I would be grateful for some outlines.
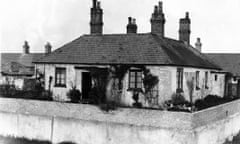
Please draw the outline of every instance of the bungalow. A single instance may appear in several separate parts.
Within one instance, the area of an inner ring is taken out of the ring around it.
[[[228,72],[228,75],[226,75],[226,80],[225,95],[227,95],[235,97],[240,97],[240,60],[240,54],[234,53],[205,53],[205,55],[206,55],[222,68],[224,72],[225,71]]]
[[[138,101],[145,107],[160,107],[165,101],[170,100],[175,94],[181,94],[188,101],[193,102],[210,94],[224,96],[225,78],[225,73],[221,73],[221,68],[213,63],[209,58],[190,45],[190,25],[191,21],[187,12],[184,18],[180,19],[179,40],[177,40],[165,37],[164,32],[165,17],[162,8],[162,2],[155,6],[151,19],[151,33],[137,33],[137,24],[134,18],[128,17],[127,34],[102,34],[103,26],[103,11],[98,0],[93,0],[93,5],[91,9],[90,34],[81,36],[74,40],[57,49],[50,54],[34,62],[36,70],[44,74],[46,88],[52,91],[54,100],[68,101],[67,92],[74,86],[82,92],[82,100],[89,99],[91,90],[98,84],[95,80],[96,75],[104,77],[105,73],[111,73],[104,78],[107,79],[106,90],[106,99],[115,101],[124,106],[133,106],[136,93],[138,96]],[[201,47],[200,41],[197,42],[197,48]],[[104,79],[100,79],[100,82],[104,83]]]
[[[30,47],[27,41],[25,41],[23,47],[23,52],[21,53],[1,53],[0,74],[0,84],[4,84],[9,83],[7,84],[15,85],[17,88],[22,89],[24,84],[24,83],[30,79],[34,79],[35,77],[34,65],[32,62],[47,54],[51,52],[51,45],[48,43],[45,47],[45,54],[43,53],[30,53]]]

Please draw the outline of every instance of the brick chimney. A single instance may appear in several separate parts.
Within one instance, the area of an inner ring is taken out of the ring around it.
[[[153,13],[150,22],[151,20],[151,33],[158,35],[162,37],[164,37],[164,30],[165,18],[162,7],[162,1],[159,1],[159,2],[158,6],[156,6],[154,7],[154,11]]]
[[[23,54],[29,54],[30,52],[30,47],[27,41],[24,41],[23,50]]]
[[[197,40],[195,44],[195,48],[200,52],[202,51],[202,44],[200,38],[197,38]]]
[[[128,35],[130,33],[137,33],[137,30],[136,19],[132,18],[133,17],[128,17],[127,31]]]
[[[179,22],[180,23],[179,32],[179,40],[184,42],[188,44],[190,44],[190,34],[191,32],[190,27],[191,21],[189,17],[189,13],[187,11],[185,17],[186,18],[181,18]]]
[[[51,53],[52,46],[51,45],[48,41],[44,47],[45,47],[45,54],[47,54]]]
[[[102,34],[103,28],[103,10],[101,9],[101,5],[99,1],[95,0],[93,0],[93,5],[91,9],[91,13],[90,26],[90,34]]]

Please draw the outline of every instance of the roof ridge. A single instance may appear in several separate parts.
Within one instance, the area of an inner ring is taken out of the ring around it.
[[[148,33],[150,32],[146,33],[120,33],[106,34],[85,34],[81,36],[88,36],[86,37],[91,36],[120,36],[133,35],[149,35],[153,33]]]

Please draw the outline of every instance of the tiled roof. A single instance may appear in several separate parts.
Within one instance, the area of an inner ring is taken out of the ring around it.
[[[150,33],[144,34],[120,34],[98,35],[84,35],[73,41],[61,47],[50,54],[34,62],[39,63],[48,63],[71,64],[133,64],[156,65],[172,65],[185,66],[207,68],[220,69],[218,66],[210,62],[210,60],[202,54],[193,48],[179,41],[167,38],[161,38],[157,36]]]
[[[0,72],[4,74],[11,75],[33,75],[34,73],[34,65],[32,62],[45,55],[42,53],[32,53],[28,54],[16,53],[1,53],[1,57],[0,63],[1,61],[0,68]]]
[[[19,76],[32,76],[34,73],[34,68],[30,68],[16,62],[9,62],[11,63],[6,63],[2,65],[2,68],[1,73],[4,75]]]
[[[28,54],[16,53],[1,53],[1,64],[13,62],[18,62],[18,63],[28,67],[34,66],[35,65],[31,62],[35,61],[41,57],[45,55],[42,53],[32,53]]]
[[[222,68],[223,68],[224,71],[230,72],[235,76],[240,76],[240,54],[224,53],[209,53],[207,54],[206,52],[206,55]]]

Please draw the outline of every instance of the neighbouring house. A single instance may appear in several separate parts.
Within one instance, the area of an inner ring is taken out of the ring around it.
[[[93,5],[91,9],[90,34],[83,35],[76,39],[55,50],[50,54],[34,62],[36,70],[44,74],[45,80],[45,88],[52,91],[54,100],[64,101],[68,101],[67,92],[74,86],[82,92],[82,100],[89,99],[90,91],[99,83],[107,82],[106,87],[106,99],[116,102],[124,106],[132,106],[135,101],[135,96],[138,95],[138,101],[145,107],[160,107],[165,101],[170,100],[177,94],[181,94],[184,98],[190,102],[203,98],[210,94],[224,96],[225,80],[225,73],[221,71],[221,68],[215,64],[206,56],[197,50],[201,45],[200,41],[196,44],[197,48],[190,46],[190,25],[191,21],[187,12],[185,17],[180,19],[179,40],[169,38],[164,35],[165,16],[162,10],[162,1],[155,7],[151,19],[151,33],[137,33],[137,24],[134,18],[129,17],[128,21],[126,34],[103,34],[103,11],[98,0],[93,0]],[[99,82],[96,81],[96,76],[101,77]],[[105,77],[105,73],[111,73]]]
[[[30,53],[30,47],[27,41],[25,41],[23,47],[23,52],[21,53],[1,53],[0,75],[0,84],[8,84],[15,85],[17,88],[22,89],[25,83],[30,79],[35,79],[35,70],[34,65],[32,62],[47,54],[51,52],[51,45],[48,43],[46,44],[45,49],[46,52],[44,53]]]
[[[205,53],[205,55],[206,55],[222,68],[224,72],[225,71],[229,73],[228,74],[226,77],[226,85],[225,89],[226,93],[225,95],[233,96],[235,97],[239,97],[240,95],[240,54],[234,53]]]

